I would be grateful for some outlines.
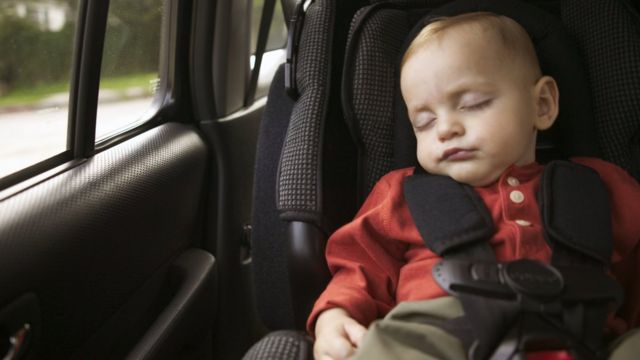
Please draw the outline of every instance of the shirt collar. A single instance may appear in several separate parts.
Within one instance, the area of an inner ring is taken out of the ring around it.
[[[529,164],[520,166],[514,164],[510,166],[504,171],[500,177],[499,182],[503,180],[508,177],[514,177],[518,179],[522,183],[529,181],[535,178],[542,172],[543,166],[535,161]]]
[[[498,191],[498,187],[502,184],[508,183],[507,179],[510,177],[516,178],[520,184],[528,182],[536,178],[543,171],[543,166],[535,161],[529,164],[520,166],[514,164],[509,166],[500,176],[496,181],[486,186],[480,187],[476,187],[476,191],[477,190],[483,189],[491,191]]]

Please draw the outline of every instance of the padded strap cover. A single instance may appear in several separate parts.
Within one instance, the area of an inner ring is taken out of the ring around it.
[[[442,256],[449,251],[464,246],[487,241],[494,233],[494,226],[490,215],[479,195],[470,186],[454,181],[448,177],[428,174],[418,168],[415,174],[405,179],[404,186],[404,195],[410,210],[411,215],[427,247],[440,256]]]
[[[545,231],[545,238],[555,252],[555,245],[560,244],[596,260],[604,265],[608,265],[612,254],[612,232],[609,201],[607,191],[598,174],[593,170],[585,166],[565,161],[555,161],[546,165],[543,175],[539,195],[541,217]]]
[[[276,194],[277,205],[282,220],[300,220],[321,223],[323,206],[322,201],[322,147],[324,136],[323,130],[328,110],[331,68],[330,69],[335,11],[335,0],[318,0],[311,3],[306,13],[298,51],[296,81],[300,95],[293,108],[282,150],[279,166]]]

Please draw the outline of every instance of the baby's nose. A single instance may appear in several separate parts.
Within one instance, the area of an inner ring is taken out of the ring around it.
[[[438,137],[440,141],[445,141],[455,137],[463,135],[465,131],[464,127],[455,115],[448,114],[443,116],[439,117],[436,125],[436,129]]]

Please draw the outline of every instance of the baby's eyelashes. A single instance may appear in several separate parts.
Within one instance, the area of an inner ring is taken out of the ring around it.
[[[490,105],[493,100],[493,97],[477,93],[466,93],[460,97],[458,104],[458,110],[464,111],[469,110],[478,110]]]
[[[413,127],[416,129],[423,129],[431,125],[436,120],[436,116],[433,114],[429,112],[419,112],[415,117],[413,121]]]
[[[443,109],[444,113],[439,115],[447,117],[449,112],[459,111],[462,112],[479,111],[489,106],[493,103],[495,96],[476,92],[465,92],[460,96],[450,100],[440,106]],[[432,127],[438,118],[435,112],[430,110],[426,107],[422,107],[413,113],[411,121],[415,131],[420,131],[428,129]]]

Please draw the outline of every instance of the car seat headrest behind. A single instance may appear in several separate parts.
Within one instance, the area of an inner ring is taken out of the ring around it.
[[[458,0],[446,4],[433,10],[417,22],[410,32],[398,58],[401,59],[407,47],[424,26],[438,17],[450,16],[479,11],[486,11],[509,17],[519,23],[527,32],[533,41],[543,73],[551,76],[557,81],[560,92],[560,112],[556,123],[550,130],[540,134],[538,142],[538,157],[545,161],[547,157],[590,156],[600,156],[596,132],[596,127],[591,106],[591,96],[585,70],[579,50],[564,29],[562,23],[553,15],[533,5],[519,1],[483,0]],[[405,137],[412,131],[407,116],[406,108],[398,90],[396,105],[396,127],[399,137]],[[415,139],[408,140],[396,138],[396,142],[407,144],[408,148],[400,153],[411,158],[395,159],[399,166],[415,165]]]

